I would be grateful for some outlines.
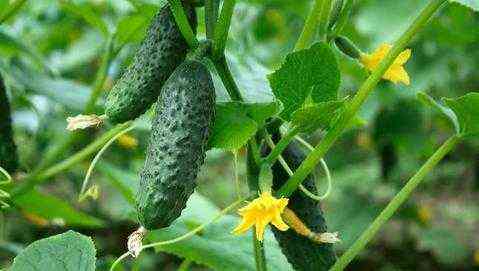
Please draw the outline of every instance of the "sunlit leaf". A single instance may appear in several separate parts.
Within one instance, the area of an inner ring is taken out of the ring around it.
[[[280,69],[269,75],[269,82],[275,96],[283,103],[284,109],[280,115],[289,121],[292,113],[301,107],[309,96],[315,103],[331,101],[337,99],[340,80],[340,74],[335,56],[328,44],[321,43],[317,43],[310,48],[289,54]]]

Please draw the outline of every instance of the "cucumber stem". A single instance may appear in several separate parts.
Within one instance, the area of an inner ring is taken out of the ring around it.
[[[409,198],[411,194],[429,172],[461,141],[461,137],[457,135],[454,135],[445,142],[426,162],[419,170],[394,197],[377,217],[345,253],[337,261],[330,270],[335,271],[343,270],[366,245],[375,235],[379,230],[394,214],[403,203]]]
[[[184,10],[183,6],[180,0],[168,0],[168,2],[172,11],[179,29],[188,44],[190,48],[196,48],[198,45],[198,41],[194,32],[192,29]]]
[[[356,94],[344,112],[315,148],[306,158],[290,179],[282,186],[278,192],[278,196],[286,197],[290,196],[298,187],[301,183],[314,169],[321,159],[336,141],[357,113],[362,105],[378,83],[383,75],[389,68],[399,54],[403,51],[405,47],[415,34],[425,26],[428,21],[435,13],[448,0],[432,0],[421,12],[405,32],[404,32],[378,66],[361,86]]]
[[[219,0],[205,0],[205,15],[206,35],[207,39],[212,40],[214,39],[215,32],[215,28],[217,21],[219,5]]]
[[[216,60],[222,57],[225,49],[232,16],[236,2],[236,0],[225,0],[223,4],[219,19],[217,25],[215,26],[214,43],[213,56]]]

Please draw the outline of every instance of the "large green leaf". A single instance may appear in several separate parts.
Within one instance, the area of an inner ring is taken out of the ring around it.
[[[479,1],[475,0],[449,0],[452,2],[456,2],[468,7],[475,11],[479,11]]]
[[[236,236],[231,234],[231,230],[239,223],[239,218],[231,215],[226,215],[219,220],[191,238],[177,243],[158,247],[157,250],[175,254],[181,257],[189,259],[197,263],[205,265],[215,270],[226,271],[252,271],[256,270],[253,250],[253,243],[251,234]],[[218,208],[213,205],[206,199],[197,194],[193,194],[188,203],[187,207],[180,218],[171,226],[165,229],[153,232],[149,239],[155,241],[172,239],[186,233],[201,224],[210,220],[219,212]],[[268,230],[265,236],[264,244],[266,251],[266,259],[270,270],[281,271],[292,270],[286,259],[282,254],[271,232]]]
[[[34,271],[38,270],[61,271],[95,271],[95,258],[96,250],[91,238],[72,231],[67,232],[37,241],[31,244],[16,257],[10,271]]]
[[[466,135],[475,135],[479,134],[479,92],[472,92],[458,98],[453,99],[445,98],[444,101],[447,105],[449,107],[453,110],[457,117],[459,123],[460,129],[460,133]]]
[[[49,221],[61,220],[62,224],[70,226],[95,227],[100,227],[104,225],[104,221],[74,209],[70,204],[63,200],[53,196],[44,194],[43,194],[34,190],[12,199],[15,205],[23,211],[29,214],[33,214]]]
[[[326,128],[337,114],[342,106],[344,102],[342,101],[332,101],[330,102],[324,102],[305,106],[297,110],[293,113],[291,122],[295,126],[299,128],[301,132],[311,133],[312,132],[319,128]]]
[[[337,99],[337,94],[340,81],[340,74],[337,62],[334,54],[329,46],[324,43],[317,43],[310,48],[289,54],[280,69],[279,69],[269,76],[270,85],[274,94],[284,104],[284,109],[281,116],[289,120],[292,113],[301,107],[308,97],[312,98],[314,103],[325,102]]]
[[[218,103],[216,106],[216,118],[215,123],[209,142],[209,146],[212,148],[218,148],[228,150],[234,150],[240,148],[245,145],[248,140],[256,133],[258,126],[263,124],[266,119],[277,113],[279,107],[277,103],[262,103],[250,104],[235,102],[229,102],[225,103]]]

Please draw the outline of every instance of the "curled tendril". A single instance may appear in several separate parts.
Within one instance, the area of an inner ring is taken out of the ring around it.
[[[105,144],[96,155],[92,161],[88,169],[84,180],[82,184],[82,187],[80,192],[79,199],[80,202],[86,198],[85,193],[87,190],[87,186],[92,173],[96,165],[103,154],[114,141],[124,134],[134,129],[136,125],[132,125],[120,131]]]
[[[324,159],[320,159],[321,166],[325,172],[326,177],[327,181],[327,188],[324,194],[320,196],[313,193],[308,190],[301,184],[299,185],[299,189],[307,196],[316,201],[321,201],[328,197],[331,191],[332,187],[332,180],[330,172],[328,167]],[[279,155],[278,160],[282,166],[291,177],[293,174],[292,170],[281,155]],[[299,136],[295,136],[295,139],[307,147],[310,151],[314,149],[312,146]],[[269,136],[266,137],[266,141],[270,148],[274,148],[275,144]],[[319,187],[317,180],[315,177],[316,186]]]
[[[194,236],[197,233],[201,231],[208,226],[218,220],[229,212],[236,208],[246,200],[249,198],[244,196],[243,198],[239,199],[228,206],[219,212],[215,217],[183,235],[176,238],[164,241],[161,241],[142,246],[137,252],[139,253],[145,249],[149,248],[153,248],[159,246],[176,243],[187,239]],[[126,258],[131,255],[131,252],[126,252],[119,257],[111,266],[110,271],[114,271],[114,270],[119,263]]]

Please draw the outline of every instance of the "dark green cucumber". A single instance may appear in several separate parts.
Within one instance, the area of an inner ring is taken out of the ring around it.
[[[183,62],[187,54],[188,46],[176,24],[174,17],[168,5],[165,5],[154,18],[140,47],[134,58],[133,62],[111,90],[107,98],[105,106],[105,114],[112,123],[120,123],[135,119],[145,112],[156,100],[160,93],[162,86],[178,65]],[[197,23],[195,10],[189,3],[183,2],[189,22],[195,32]]]
[[[5,86],[3,80],[2,76],[0,74],[0,166],[10,173],[15,172],[18,166],[18,160],[16,146],[14,142],[12,129],[11,112]]]
[[[214,121],[215,109],[215,93],[212,79],[206,67],[198,61],[187,60],[177,68],[165,84],[156,106],[156,115],[152,123],[152,128],[145,163],[140,175],[140,183],[137,195],[137,207],[139,220],[142,226],[148,229],[156,229],[169,226],[179,216],[186,205],[188,199],[196,187],[196,178],[204,159],[210,130]]]
[[[329,270],[336,260],[336,256],[334,252],[331,244],[318,244],[298,234],[290,229],[286,231],[280,231],[273,227],[271,228],[280,246],[282,251],[295,270],[304,271],[316,271]],[[288,207],[314,232],[327,232],[326,222],[319,202],[311,199],[298,190],[289,199]],[[292,170],[296,170],[305,158],[304,154],[297,144],[292,142],[285,150],[282,154],[283,157]],[[284,169],[278,161],[273,166],[273,189],[277,190],[289,179],[289,175]],[[309,191],[316,192],[316,188],[312,176],[307,176],[309,177],[302,183]],[[277,134],[272,136],[275,142],[279,141]],[[267,154],[268,150],[263,149],[263,154]]]

